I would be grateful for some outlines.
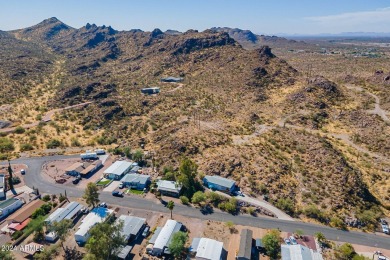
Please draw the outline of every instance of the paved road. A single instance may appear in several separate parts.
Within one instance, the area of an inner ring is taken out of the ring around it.
[[[245,225],[269,229],[278,228],[287,232],[293,232],[298,229],[303,230],[305,234],[312,235],[317,232],[322,232],[328,239],[370,246],[387,249],[390,249],[390,237],[359,232],[351,231],[343,231],[324,226],[296,221],[295,222],[265,217],[255,217],[244,215],[234,216],[226,213],[218,212],[206,215],[202,214],[198,209],[178,204],[173,211],[181,214],[180,215],[207,220],[226,221],[232,221],[237,224]],[[20,163],[28,165],[28,170],[25,176],[25,183],[30,187],[37,187],[41,192],[57,194],[67,192],[68,197],[81,197],[83,194],[83,190],[80,190],[76,187],[63,186],[49,182],[42,177],[40,173],[42,164],[49,161],[61,159],[78,157],[78,155],[70,156],[61,155],[57,156],[52,156],[36,158],[24,158],[12,161],[12,163]],[[101,201],[104,201],[110,204],[126,207],[148,210],[149,211],[169,213],[169,210],[158,203],[135,196],[122,198],[117,198],[106,192],[102,192],[100,196]]]

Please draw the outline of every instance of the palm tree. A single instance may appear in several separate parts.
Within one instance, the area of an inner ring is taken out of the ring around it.
[[[171,220],[172,218],[172,212],[175,206],[174,202],[173,201],[169,201],[167,205],[167,207],[171,212]]]

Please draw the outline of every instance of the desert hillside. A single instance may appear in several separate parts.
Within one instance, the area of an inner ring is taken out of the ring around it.
[[[388,85],[385,79],[388,72],[357,73],[362,61],[357,62],[349,77],[329,68],[319,71],[325,61],[336,58],[319,56],[321,62],[312,55],[291,53],[287,49],[307,46],[312,52],[315,45],[285,39],[262,36],[227,28],[214,28],[201,32],[192,30],[182,33],[171,31],[165,33],[158,29],[148,32],[138,30],[118,31],[110,27],[88,24],[78,29],[72,28],[54,17],[32,27],[8,32],[0,32],[0,85],[4,94],[0,99],[0,119],[3,124],[0,151],[2,157],[32,150],[43,152],[49,148],[61,148],[94,146],[143,148],[153,154],[155,163],[160,170],[167,166],[176,168],[183,157],[194,159],[204,174],[215,174],[235,179],[243,190],[255,196],[268,195],[270,201],[292,215],[336,225],[346,217],[369,218],[368,223],[390,209],[390,195],[389,122],[386,116],[390,112]],[[50,123],[33,124],[43,119],[48,111],[78,104],[84,105],[74,109],[56,110]],[[161,83],[160,78],[169,76],[184,77],[183,83]],[[151,86],[160,87],[161,93],[154,95],[143,95],[140,90]],[[313,60],[314,67],[309,76],[306,70],[309,60]],[[270,47],[261,44],[273,45],[284,59],[274,54]],[[375,96],[379,97],[381,110],[375,110]],[[8,127],[17,127],[15,131],[4,131]]]

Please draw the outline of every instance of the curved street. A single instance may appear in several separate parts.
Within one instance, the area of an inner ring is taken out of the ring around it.
[[[289,232],[293,232],[298,229],[303,230],[305,234],[312,235],[317,232],[321,232],[330,240],[347,242],[357,244],[387,249],[390,248],[390,240],[389,236],[385,236],[353,231],[344,231],[316,224],[306,223],[299,221],[290,221],[260,216],[256,217],[245,215],[233,215],[221,212],[216,212],[205,215],[201,213],[199,209],[179,204],[175,206],[174,212],[179,212],[180,215],[207,220],[223,221],[231,221],[237,224],[270,229],[278,228],[283,231]],[[25,164],[29,167],[25,177],[25,183],[30,187],[38,188],[41,193],[50,193],[52,194],[67,193],[68,197],[79,198],[83,195],[84,191],[74,186],[63,186],[60,184],[56,184],[44,179],[40,173],[43,164],[50,161],[77,157],[80,155],[72,155],[70,156],[63,155],[53,156],[27,158],[22,158],[12,161],[12,163]],[[109,192],[100,192],[100,200],[109,204],[132,208],[140,209],[157,212],[169,213],[169,210],[162,205],[149,200],[134,196],[130,197],[119,198],[113,197]],[[1,162],[2,165],[7,162]]]

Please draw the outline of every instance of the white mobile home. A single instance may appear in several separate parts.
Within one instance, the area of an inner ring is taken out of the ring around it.
[[[90,159],[93,160],[98,159],[97,153],[93,152],[85,152],[87,153],[80,154],[81,159],[84,160]]]
[[[117,161],[114,163],[108,168],[104,171],[104,175],[109,179],[119,180],[126,174],[135,166],[137,166],[137,164],[132,162],[124,161]]]
[[[219,260],[222,258],[223,246],[223,242],[222,242],[207,238],[194,238],[190,249],[190,253],[196,253],[195,258],[195,259],[200,260]]]
[[[182,226],[182,224],[174,220],[169,219],[161,230],[153,246],[153,250],[152,251],[153,254],[159,256],[163,254],[164,253],[170,253],[165,249],[167,249],[171,241],[173,235],[181,230]]]
[[[100,208],[94,208],[82,221],[82,222],[74,236],[75,240],[78,244],[82,245],[86,243],[90,235],[89,234],[89,230],[95,225],[102,222],[114,211],[106,208],[102,208],[98,207]]]
[[[6,190],[5,183],[5,176],[4,174],[0,174],[0,198],[4,198],[5,196],[5,188]]]
[[[0,219],[2,219],[6,217],[14,212],[21,207],[22,207],[23,203],[20,199],[14,198],[10,198],[0,203]]]

